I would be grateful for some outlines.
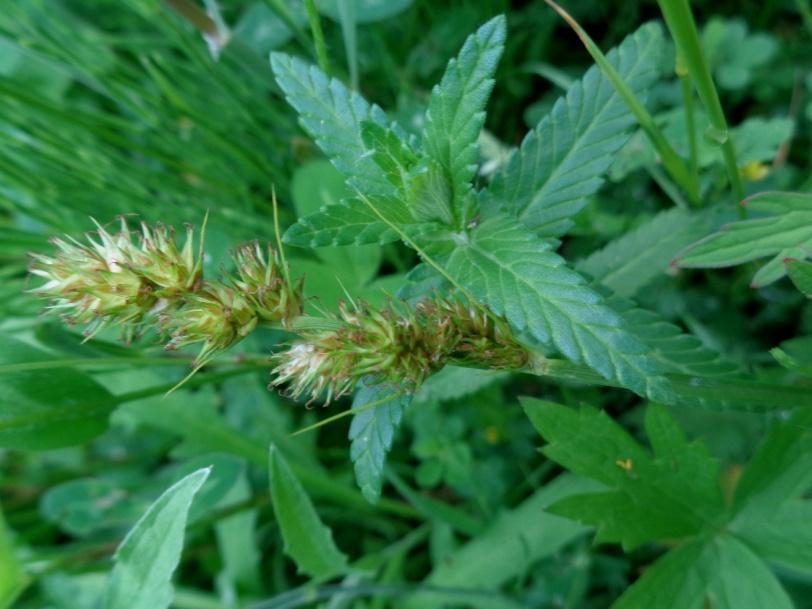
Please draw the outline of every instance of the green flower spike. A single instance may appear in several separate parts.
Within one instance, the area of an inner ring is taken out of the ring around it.
[[[58,251],[54,257],[32,253],[31,273],[46,280],[44,284],[34,289],[32,293],[51,302],[50,310],[61,313],[68,323],[87,325],[85,332],[89,338],[108,325],[120,325],[123,329],[127,342],[144,326],[154,322],[156,310],[164,309],[180,293],[194,288],[200,282],[200,260],[195,261],[192,252],[193,230],[187,229],[187,240],[182,252],[175,248],[172,231],[160,225],[152,229],[144,223],[137,243],[122,217],[120,230],[113,235],[97,223],[98,231],[87,236],[88,246],[73,239],[56,239],[52,242]]]
[[[325,324],[298,323],[301,340],[295,341],[288,350],[275,355],[272,386],[288,385],[288,393],[292,398],[309,397],[309,404],[323,396],[326,403],[350,393],[365,377],[375,383],[388,383],[412,392],[430,375],[450,363],[499,369],[523,367],[527,362],[527,352],[513,338],[506,323],[500,320],[495,321],[485,312],[456,301],[435,298],[419,302],[412,311],[403,304],[391,305],[378,311],[361,301],[339,304],[339,316]]]

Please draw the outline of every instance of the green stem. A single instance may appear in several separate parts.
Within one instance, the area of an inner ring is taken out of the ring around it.
[[[693,376],[684,374],[666,374],[677,397],[667,405],[693,405],[704,402],[723,405],[724,410],[734,410],[752,412],[764,412],[801,407],[812,407],[812,390],[808,387],[782,385],[750,380]],[[606,379],[590,369],[582,365],[563,360],[547,359],[538,355],[531,363],[526,371],[535,375],[562,380],[611,387],[622,387],[617,383]]]
[[[735,195],[740,200],[744,198],[744,192],[739,174],[735,152],[719,97],[707,62],[702,48],[698,32],[688,0],[658,0],[660,8],[687,70],[691,77],[701,100],[708,113],[712,128],[711,138],[721,145],[729,180]],[[740,213],[744,213],[744,206],[736,206],[740,208]]]
[[[185,389],[196,387],[215,382],[243,374],[253,372],[262,367],[259,363],[249,367],[236,368],[229,370],[197,375],[189,379],[184,385]],[[120,405],[125,403],[165,394],[177,386],[177,382],[170,382],[120,394],[115,396],[115,404]]]
[[[320,69],[326,74],[330,75],[330,67],[323,32],[321,25],[319,16],[313,0],[305,0],[305,4],[309,22],[315,46],[316,53]]]
[[[624,101],[636,119],[656,150],[664,166],[674,181],[686,192],[693,203],[698,205],[699,199],[697,183],[692,179],[688,169],[682,159],[672,147],[643,104],[637,96],[582,27],[562,8],[552,0],[545,0],[570,26],[576,33],[592,57]]]
[[[302,28],[295,20],[291,12],[286,3],[281,0],[264,0],[264,3],[274,12],[275,12],[293,33],[297,40],[307,52],[310,48],[310,41]]]
[[[689,169],[692,181],[696,187],[697,193],[699,190],[699,174],[698,151],[698,143],[696,130],[695,109],[692,84],[688,73],[681,58],[678,57],[676,71],[680,81],[683,99],[688,140],[689,154]]]

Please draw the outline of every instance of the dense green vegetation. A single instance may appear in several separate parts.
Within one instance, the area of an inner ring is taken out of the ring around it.
[[[812,342],[808,302],[812,295],[812,7],[806,0],[754,2],[544,2],[388,0],[0,0],[0,605],[0,609],[220,609],[323,608],[811,609],[812,596]]]

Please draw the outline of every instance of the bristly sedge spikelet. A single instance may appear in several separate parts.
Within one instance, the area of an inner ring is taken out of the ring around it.
[[[170,310],[183,295],[194,292],[202,280],[201,260],[195,258],[192,248],[194,230],[188,226],[184,247],[180,250],[176,247],[173,229],[159,224],[151,227],[144,222],[135,237],[121,217],[119,232],[111,233],[96,222],[97,231],[86,235],[88,246],[72,238],[52,240],[57,252],[55,257],[31,253],[30,273],[45,279],[45,283],[30,292],[51,302],[50,309],[61,314],[66,323],[86,325],[85,335],[89,338],[107,326],[120,326],[128,343],[145,328],[156,323],[158,312]]]
[[[119,232],[111,233],[97,223],[97,232],[87,235],[87,246],[71,238],[54,240],[57,251],[54,256],[32,254],[31,273],[46,280],[44,284],[32,290],[32,294],[51,301],[49,309],[60,313],[68,323],[85,325],[88,339],[107,326],[120,326],[128,342],[148,327],[170,337],[167,350],[202,342],[202,347],[193,364],[197,370],[219,353],[245,337],[261,322],[287,327],[302,313],[302,281],[292,283],[280,255],[269,245],[266,254],[257,242],[241,246],[231,255],[238,272],[228,275],[226,281],[205,281],[202,274],[203,230],[200,237],[198,252],[194,253],[194,228],[187,227],[185,242],[181,250],[176,246],[173,229],[160,224],[152,226],[142,222],[139,233],[133,234],[122,217]]]
[[[287,350],[275,355],[272,387],[287,385],[289,395],[294,398],[307,396],[310,403],[322,397],[326,403],[352,392],[363,379],[392,384],[406,391],[413,391],[430,375],[450,363],[494,369],[520,369],[527,363],[528,355],[524,348],[515,341],[507,325],[478,309],[458,301],[436,297],[419,302],[412,310],[402,303],[392,303],[381,309],[376,309],[360,300],[349,305],[343,301],[339,305],[339,315],[330,326],[300,329],[301,339],[293,342]]]

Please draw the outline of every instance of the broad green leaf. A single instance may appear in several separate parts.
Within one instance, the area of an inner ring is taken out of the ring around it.
[[[625,329],[621,319],[585,281],[580,275],[566,266],[562,258],[550,250],[550,246],[508,216],[499,215],[486,220],[471,232],[456,235],[457,245],[445,263],[447,273],[498,315],[503,315],[519,333],[527,333],[547,348],[554,348],[574,362],[584,362],[601,375],[643,395],[665,397],[668,393],[668,382],[660,375],[662,370],[651,360],[644,345]]]
[[[115,397],[85,373],[69,368],[55,367],[51,369],[25,369],[25,364],[48,361],[53,356],[7,335],[0,335],[0,447],[34,450],[50,449],[81,444],[100,434],[107,428],[109,415],[117,404]]]
[[[684,538],[697,534],[717,521],[725,510],[718,480],[719,466],[702,445],[688,443],[663,406],[651,406],[647,416],[646,427],[655,450],[654,458],[619,425],[603,412],[590,408],[578,410],[539,400],[526,399],[522,403],[532,423],[548,443],[542,450],[545,455],[575,473],[593,478],[610,488],[605,492],[570,497],[553,505],[550,509],[554,512],[597,527],[597,542],[615,541],[630,549],[650,540]]]
[[[420,221],[429,222],[435,221],[447,226],[453,224],[454,214],[452,207],[452,190],[441,166],[430,158],[425,158],[412,170],[408,189],[405,194],[406,203],[412,215]]]
[[[271,495],[274,512],[284,541],[285,553],[292,558],[297,565],[300,572],[317,579],[328,579],[347,571],[347,558],[336,546],[330,530],[321,521],[313,505],[299,481],[294,475],[281,453],[272,444],[269,457]]]
[[[682,546],[668,553],[646,570],[641,578],[636,582],[612,605],[612,609],[651,609],[657,607],[667,607],[671,609],[769,609],[793,609],[793,603],[765,563],[749,548],[734,537],[723,535],[709,541],[695,541]]]
[[[210,469],[202,469],[187,476],[171,487],[156,500],[128,534],[117,550],[113,569],[102,605],[103,609],[166,609],[171,603],[174,595],[171,578],[180,561],[188,513],[195,495],[209,475]]]
[[[791,418],[775,423],[743,474],[736,488],[734,499],[734,507],[741,512],[777,507],[781,501],[799,496],[812,485],[812,410],[805,408],[797,410]]]
[[[785,260],[786,270],[789,277],[798,290],[808,297],[812,299],[812,263],[799,260]]]
[[[458,56],[450,61],[440,82],[432,91],[426,115],[426,124],[423,137],[423,146],[427,154],[441,166],[450,185],[456,221],[465,220],[461,217],[463,204],[471,189],[471,181],[475,175],[478,159],[478,138],[485,120],[485,107],[494,84],[493,76],[504,47],[506,32],[505,16],[499,16],[490,20],[467,38]]]
[[[543,236],[557,236],[566,232],[571,225],[570,218],[584,207],[589,199],[603,184],[603,175],[613,162],[615,153],[626,143],[634,120],[622,99],[597,66],[592,66],[582,79],[571,86],[564,97],[558,100],[550,113],[529,133],[504,167],[496,173],[490,186],[482,195],[482,210],[487,214],[500,208],[516,216],[531,230]],[[620,46],[607,54],[608,60],[639,98],[659,77],[664,40],[660,25],[651,23],[643,26],[623,41]]]
[[[717,218],[722,214],[712,209],[696,213],[680,208],[675,208],[659,213],[647,222],[617,238],[576,265],[576,269],[591,276],[618,295],[630,298],[656,278],[665,274],[673,257],[687,246],[718,226]]]
[[[514,509],[501,513],[486,531],[462,546],[441,563],[435,565],[424,582],[432,586],[467,589],[494,590],[524,573],[537,561],[553,555],[562,548],[588,531],[586,527],[547,512],[547,507],[562,498],[599,489],[600,485],[586,479],[565,474],[540,489]],[[436,609],[445,605],[429,596],[416,594],[404,606],[408,609]]]
[[[765,560],[793,569],[812,574],[812,504],[809,500],[793,499],[774,506],[771,510],[756,511],[732,524],[732,530]]]
[[[127,489],[113,481],[101,478],[85,478],[68,481],[50,488],[43,496],[39,504],[40,513],[44,519],[58,526],[62,530],[76,537],[82,537],[101,530],[128,525],[142,513],[145,506],[131,500]]]
[[[364,496],[372,503],[376,503],[380,497],[386,456],[392,445],[394,435],[400,424],[403,412],[412,397],[408,394],[398,394],[396,388],[384,385],[362,387],[357,393],[353,402],[353,409],[359,409],[376,402],[382,402],[377,405],[357,413],[353,417],[348,436],[351,443],[350,454],[354,467],[356,480]]]
[[[776,192],[757,195],[743,202],[751,211],[775,214],[767,217],[745,220],[726,225],[719,231],[692,245],[677,256],[676,261],[679,266],[685,268],[712,268],[732,266],[769,256],[776,256],[776,272],[770,274],[770,279],[775,280],[784,275],[783,258],[790,257],[799,250],[809,251],[812,246],[812,195],[797,193],[781,193]]]
[[[29,579],[16,555],[16,551],[11,531],[6,524],[2,511],[0,509],[0,609],[10,609],[18,596],[29,583]]]
[[[297,58],[276,52],[271,54],[271,63],[277,82],[285,94],[288,101],[299,114],[299,119],[303,127],[332,162],[347,178],[350,185],[368,196],[391,194],[393,188],[382,170],[371,157],[371,151],[364,142],[361,131],[361,122],[370,121],[387,128],[389,122],[381,109],[366,102],[357,92],[352,92],[338,80],[329,78],[317,68]]]

